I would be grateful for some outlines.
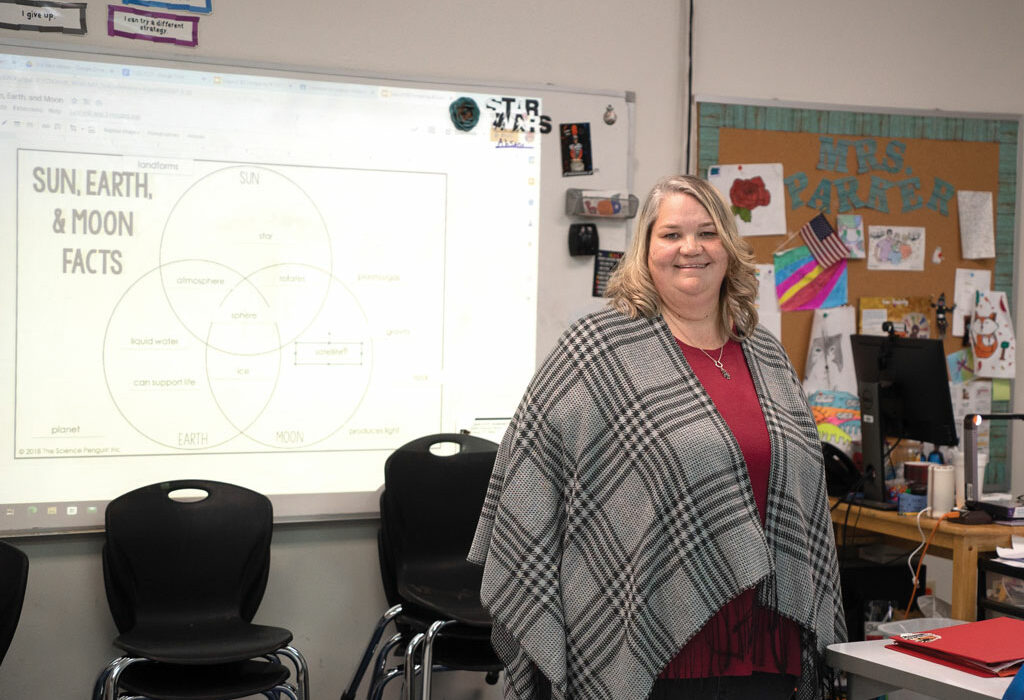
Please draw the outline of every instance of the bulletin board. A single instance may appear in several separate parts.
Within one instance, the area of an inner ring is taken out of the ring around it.
[[[952,304],[956,268],[992,270],[992,290],[1006,292],[1012,304],[1019,123],[1018,119],[932,116],[706,102],[698,102],[698,172],[706,175],[710,166],[720,164],[782,163],[787,235],[749,236],[758,263],[772,263],[774,251],[803,245],[799,235],[782,244],[820,211],[835,225],[838,213],[862,216],[865,240],[870,226],[909,226],[925,228],[923,270],[869,270],[866,258],[847,260],[848,304],[857,309],[860,297],[946,297],[947,306]],[[962,259],[956,194],[957,190],[991,192],[995,221],[995,259]],[[803,376],[813,315],[811,309],[782,313],[782,341],[798,373]],[[992,464],[1005,464],[1006,424],[992,423]],[[943,341],[947,355],[962,347],[962,338],[952,336],[952,318]],[[993,402],[993,412],[1006,411],[1008,402]],[[931,312],[931,337],[938,337]]]

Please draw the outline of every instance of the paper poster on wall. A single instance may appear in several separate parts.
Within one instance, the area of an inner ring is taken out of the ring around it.
[[[851,456],[855,450],[855,445],[861,441],[861,417],[859,401],[856,394],[842,391],[819,391],[807,396],[820,440],[832,444]]]
[[[107,35],[140,40],[194,47],[198,45],[198,28],[199,18],[162,12],[156,12],[109,5]]]
[[[624,254],[623,252],[618,251],[598,250],[595,256],[592,292],[592,297],[603,297],[606,291],[608,282],[611,276]]]
[[[776,293],[781,311],[789,311],[837,307],[847,303],[847,261],[844,259],[826,269],[821,267],[814,258],[807,246],[801,246],[774,255]]]
[[[950,383],[950,391],[957,433],[961,446],[963,442],[963,422],[964,416],[971,413],[988,414],[992,413],[992,380],[976,380],[956,385]],[[980,452],[988,452],[989,448],[990,429],[991,421],[983,421],[978,429],[977,438],[977,447]]]
[[[86,13],[87,3],[83,2],[72,3],[62,2],[40,2],[36,0],[0,0],[0,28],[10,30],[31,31],[80,35],[86,34]]]
[[[868,226],[868,237],[867,266],[869,270],[914,270],[919,271],[924,269],[925,247],[925,229],[921,227],[895,226]]]
[[[172,0],[122,0],[122,4],[158,8],[168,10],[188,11],[198,13],[209,14],[212,10],[212,0],[196,0],[192,2],[175,2]]]
[[[845,391],[856,395],[857,385],[852,359],[852,349],[849,336],[856,330],[856,313],[852,306],[844,305],[836,308],[816,310],[813,318],[803,385],[805,393],[809,395],[817,391]]]
[[[858,215],[853,215],[841,214],[837,216],[837,226],[839,230],[839,235],[847,247],[849,251],[848,257],[852,259],[862,259],[866,257],[864,238],[864,229],[862,216]]]
[[[810,404],[820,439],[834,445],[848,454],[853,454],[853,444],[860,441],[860,411],[850,338],[856,327],[856,316],[854,307],[845,305],[834,308],[816,310],[813,318],[803,387]]]
[[[995,378],[990,381],[992,381],[993,401],[1011,401],[1011,386],[1009,378]]]
[[[764,326],[777,338],[781,339],[781,313],[775,291],[775,270],[773,265],[760,263],[755,266],[758,283],[758,291],[755,305],[758,311],[759,321]]]
[[[787,233],[782,164],[778,163],[761,164],[713,165],[708,170],[708,180],[719,190],[734,214],[740,235],[750,236],[778,235]]]
[[[971,347],[974,357],[974,372],[978,377],[999,378],[1013,378],[1015,374],[1015,337],[1009,312],[1006,293],[997,291],[977,292],[970,325]]]
[[[995,257],[993,202],[992,193],[985,191],[969,191],[959,190],[957,194],[962,257],[966,259],[982,259]]]
[[[974,378],[973,367],[973,356],[968,346],[946,356],[947,365],[950,381],[954,384],[962,384],[970,381]]]
[[[561,143],[562,169],[563,176],[573,176],[592,175],[594,171],[593,156],[590,137],[590,124],[585,123],[574,123],[560,124],[559,129]]]
[[[992,271],[984,269],[977,269],[957,268],[955,273],[954,292],[955,309],[952,313],[952,334],[959,337],[963,336],[965,331],[974,308],[976,292],[981,291],[988,291],[991,287]]]
[[[902,337],[919,338],[929,338],[931,334],[931,323],[930,319],[931,301],[928,297],[860,297],[860,333],[874,335],[887,335],[882,323],[893,322],[895,334]]]
[[[860,411],[850,338],[856,327],[856,315],[854,307],[845,305],[834,308],[816,310],[813,318],[803,388],[810,404],[820,439],[852,455],[855,443],[860,441]]]

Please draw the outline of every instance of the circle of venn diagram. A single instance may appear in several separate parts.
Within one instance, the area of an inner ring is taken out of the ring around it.
[[[337,432],[355,413],[368,388],[372,366],[370,326],[355,296],[333,275],[331,238],[317,206],[304,191],[284,175],[260,166],[230,166],[203,176],[181,195],[166,220],[160,244],[159,266],[137,279],[123,294],[110,315],[104,342],[104,370],[110,395],[123,418],[149,440],[175,450],[204,450],[226,445],[241,436],[269,448],[295,448],[316,444]]]

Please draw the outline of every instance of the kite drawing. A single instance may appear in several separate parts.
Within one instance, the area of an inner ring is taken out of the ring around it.
[[[826,308],[832,308],[846,304],[848,295],[847,274],[847,261],[844,259],[827,268],[822,268],[805,245],[780,253],[776,253],[774,257],[776,289],[780,310],[785,311]]]

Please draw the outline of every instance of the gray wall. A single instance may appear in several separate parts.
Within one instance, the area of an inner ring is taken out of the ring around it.
[[[551,83],[559,86],[637,91],[636,192],[642,195],[659,176],[681,169],[685,84],[685,2],[670,0],[625,3],[608,0],[509,3],[438,0],[428,3],[392,0],[363,3],[314,0],[300,4],[268,0],[214,0],[215,15],[202,19],[199,50],[177,50],[174,55],[256,61],[297,67],[316,66],[375,74],[486,82]],[[698,95],[874,107],[1024,114],[1024,45],[1018,39],[1024,27],[1024,4],[1018,0],[863,0],[855,5],[817,0],[695,0],[694,90]],[[258,620],[290,626],[310,662],[314,694],[319,698],[339,696],[352,670],[371,625],[384,604],[378,581],[373,522],[281,526],[275,536],[271,581]],[[23,620],[0,675],[0,697],[82,698],[99,667],[114,653],[109,643],[114,631],[103,596],[98,535],[18,540],[33,561]],[[148,47],[96,35],[103,26],[106,3],[89,3],[89,24],[95,34],[61,42],[140,52]],[[470,675],[446,680],[434,697],[465,698],[498,696]],[[1014,473],[1014,492],[1024,489],[1024,459]],[[24,34],[0,30],[2,41],[30,41]],[[1022,329],[1021,293],[1015,292],[1016,328]],[[1014,437],[1015,454],[1024,454],[1020,434]],[[1015,406],[1024,405],[1020,386],[1016,387]]]

